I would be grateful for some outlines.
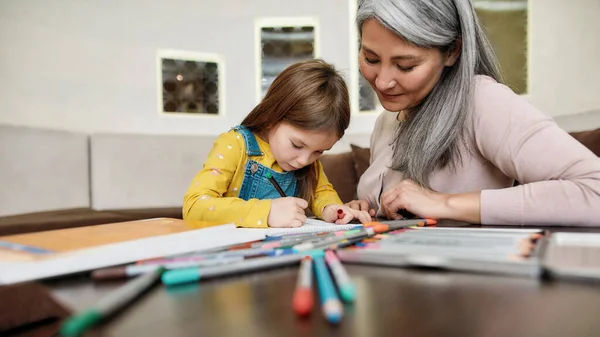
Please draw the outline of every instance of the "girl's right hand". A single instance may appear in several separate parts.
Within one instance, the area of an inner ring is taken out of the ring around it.
[[[282,228],[283,227],[299,227],[303,225],[307,218],[304,210],[308,207],[307,201],[303,199],[292,197],[281,198],[273,199],[271,203],[271,207],[267,222],[270,227]]]
[[[353,200],[345,204],[347,206],[352,209],[358,210],[361,211],[368,211],[369,215],[375,218],[376,212],[374,209],[370,207],[369,203],[365,200]]]

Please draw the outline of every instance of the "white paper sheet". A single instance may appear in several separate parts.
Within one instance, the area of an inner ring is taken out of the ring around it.
[[[233,224],[225,225],[129,241],[61,253],[43,260],[20,262],[6,262],[0,263],[0,284],[8,284],[68,274],[134,262],[141,260],[191,252],[212,249],[264,239],[265,233],[257,231],[239,231]]]
[[[295,228],[239,228],[238,230],[242,232],[262,232],[266,236],[274,236],[291,234],[304,233],[325,232],[329,232],[347,230],[355,228],[360,228],[363,226],[360,224],[353,224],[339,225],[322,221],[317,219],[309,218],[303,226]]]

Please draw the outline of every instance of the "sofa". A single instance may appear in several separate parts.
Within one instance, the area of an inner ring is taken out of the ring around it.
[[[181,205],[190,181],[201,167],[214,141],[214,136],[156,135],[104,133],[88,134],[84,133],[0,124],[0,187],[0,236],[40,231],[160,217],[182,218]],[[351,152],[341,154],[350,148],[350,142],[368,147],[369,135],[348,136],[330,151],[341,155],[331,155],[331,165],[336,166],[344,165],[348,167],[347,173],[335,175],[340,178],[349,178],[349,184],[343,179],[344,191],[352,191],[357,181]],[[365,155],[368,162],[368,150]]]
[[[121,134],[89,134],[7,125],[0,125],[0,187],[0,236],[32,232],[161,217],[181,218],[181,203],[189,182],[200,168],[212,145],[214,136],[188,136]],[[321,158],[326,174],[344,202],[354,199],[358,180],[369,164],[368,135],[346,135],[331,152]],[[600,129],[590,131],[572,132],[572,136],[600,157]]]

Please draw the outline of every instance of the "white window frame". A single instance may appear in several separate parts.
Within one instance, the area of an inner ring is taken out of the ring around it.
[[[359,86],[359,63],[358,40],[358,31],[356,25],[356,11],[358,4],[358,0],[349,0],[349,23],[350,49],[349,53],[350,57],[349,63],[350,69],[350,81],[349,85],[351,108],[352,114],[361,115],[366,115],[375,113],[379,113],[384,110],[384,109],[377,98],[375,110],[370,110],[360,111],[360,106],[359,101],[360,97]],[[531,73],[530,69],[531,61],[530,49],[531,41],[531,20],[527,19],[527,44],[526,48],[527,58],[527,72],[526,76],[527,86],[527,92],[520,95],[520,96],[528,100],[530,99],[531,85]],[[529,18],[532,11],[532,0],[527,0],[527,14]],[[477,4],[475,1],[474,6]]]
[[[255,69],[256,79],[255,83],[256,87],[256,103],[258,104],[262,98],[262,43],[261,36],[262,28],[289,27],[295,27],[308,26],[313,27],[313,34],[314,38],[313,45],[313,58],[320,58],[320,33],[318,19],[313,17],[272,17],[270,18],[259,18],[255,19]]]
[[[530,97],[531,87],[530,88],[531,80],[531,66],[531,56],[530,52],[531,38],[531,19],[530,19],[532,11],[532,0],[527,0],[526,9],[527,13],[526,32],[527,36],[526,41],[526,71],[527,69],[526,78],[526,85],[527,89],[525,93],[519,95],[529,101]],[[522,3],[509,1],[473,1],[473,8],[492,8],[517,9],[523,9]]]
[[[158,112],[161,117],[190,118],[222,118],[226,116],[225,101],[225,67],[224,62],[219,54],[176,50],[164,49],[166,50],[158,50],[156,56],[158,81],[157,82]],[[218,97],[219,101],[217,114],[192,113],[176,112],[165,112],[163,105],[163,90],[162,59],[173,59],[200,62],[209,62],[217,64],[218,76]]]
[[[358,0],[349,0],[349,23],[350,49],[349,53],[350,57],[349,63],[350,69],[350,81],[349,85],[351,109],[351,113],[354,115],[361,115],[378,114],[385,110],[379,101],[376,97],[375,110],[365,110],[361,111],[359,102],[360,98],[359,83],[359,64],[358,37],[359,37],[356,25],[356,12],[358,4]]]

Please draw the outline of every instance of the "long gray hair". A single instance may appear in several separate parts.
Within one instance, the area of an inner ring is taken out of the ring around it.
[[[495,54],[479,22],[470,0],[359,0],[357,15],[357,24],[361,37],[363,21],[374,17],[385,27],[408,42],[420,47],[429,48],[437,48],[443,53],[450,52],[460,44],[460,55],[454,66],[445,68],[440,79],[432,91],[418,106],[411,108],[411,112],[400,126],[393,145],[394,151],[391,168],[403,172],[404,176],[424,186],[429,187],[429,175],[436,169],[450,164],[453,169],[461,160],[459,149],[460,142],[464,140],[463,132],[467,117],[473,106],[475,74],[487,75],[501,83],[501,79]]]

